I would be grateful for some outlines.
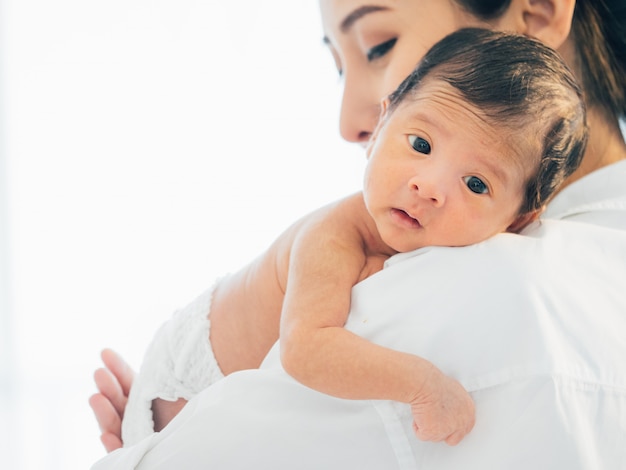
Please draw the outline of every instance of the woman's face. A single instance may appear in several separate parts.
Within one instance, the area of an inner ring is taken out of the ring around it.
[[[351,142],[366,143],[379,119],[381,100],[394,90],[413,69],[429,48],[446,35],[464,26],[486,26],[462,10],[453,0],[320,0],[321,13],[325,40],[333,56],[343,81],[344,87],[340,118],[340,132],[343,138]]]

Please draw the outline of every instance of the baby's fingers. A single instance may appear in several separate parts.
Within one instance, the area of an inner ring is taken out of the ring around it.
[[[475,422],[475,418],[473,414],[462,416],[457,415],[455,419],[451,420],[447,420],[442,416],[424,420],[422,416],[417,420],[413,420],[413,429],[417,438],[423,441],[438,442],[445,441],[448,445],[455,446],[473,429]]]
[[[467,433],[467,432],[460,431],[456,431],[445,439],[445,441],[448,445],[452,446],[456,446],[464,438]]]
[[[449,435],[450,435],[451,431],[440,428],[432,429],[434,428],[428,428],[424,426],[419,426],[414,420],[413,425],[413,429],[415,434],[418,439],[422,441],[433,442],[438,442],[446,440]]]
[[[446,434],[428,432],[421,429],[414,422],[413,427],[415,434],[419,440],[423,441],[438,442],[445,441],[447,445],[455,446],[460,443],[463,438],[467,435],[468,431],[464,430],[459,430],[455,431],[451,434],[445,433]]]

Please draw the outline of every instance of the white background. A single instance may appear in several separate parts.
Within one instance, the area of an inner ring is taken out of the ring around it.
[[[115,0],[0,0],[0,113],[0,467],[10,469],[85,469],[104,454],[87,398],[96,391],[92,379],[102,347],[113,347],[138,368],[144,350],[158,325],[208,287],[215,277],[236,269],[261,252],[287,225],[308,211],[359,188],[364,164],[361,148],[340,141],[337,115],[342,87],[322,38],[317,1]]]

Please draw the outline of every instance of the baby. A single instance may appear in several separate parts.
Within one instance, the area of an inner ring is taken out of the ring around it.
[[[426,359],[378,346],[344,329],[350,306],[351,287],[382,269],[389,256],[429,246],[461,246],[478,243],[500,232],[518,232],[537,217],[562,182],[578,167],[586,144],[585,110],[577,83],[557,53],[540,43],[522,36],[479,29],[458,30],[435,45],[406,80],[384,101],[381,119],[367,150],[367,163],[363,191],[323,208],[295,223],[261,256],[239,272],[220,281],[214,291],[212,308],[230,308],[234,316],[244,307],[264,316],[280,315],[280,352],[283,368],[298,381],[321,392],[348,399],[383,399],[406,403],[411,407],[417,438],[456,444],[474,427],[474,401],[460,384]],[[153,397],[137,397],[134,385],[129,402],[142,401],[145,409]],[[254,341],[262,341],[273,333],[260,331]]]

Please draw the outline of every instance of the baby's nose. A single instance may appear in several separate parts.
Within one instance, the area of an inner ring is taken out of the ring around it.
[[[422,175],[421,177],[417,176],[413,178],[409,181],[410,190],[420,198],[428,200],[436,207],[440,207],[445,201],[445,196],[441,186],[431,179]]]

